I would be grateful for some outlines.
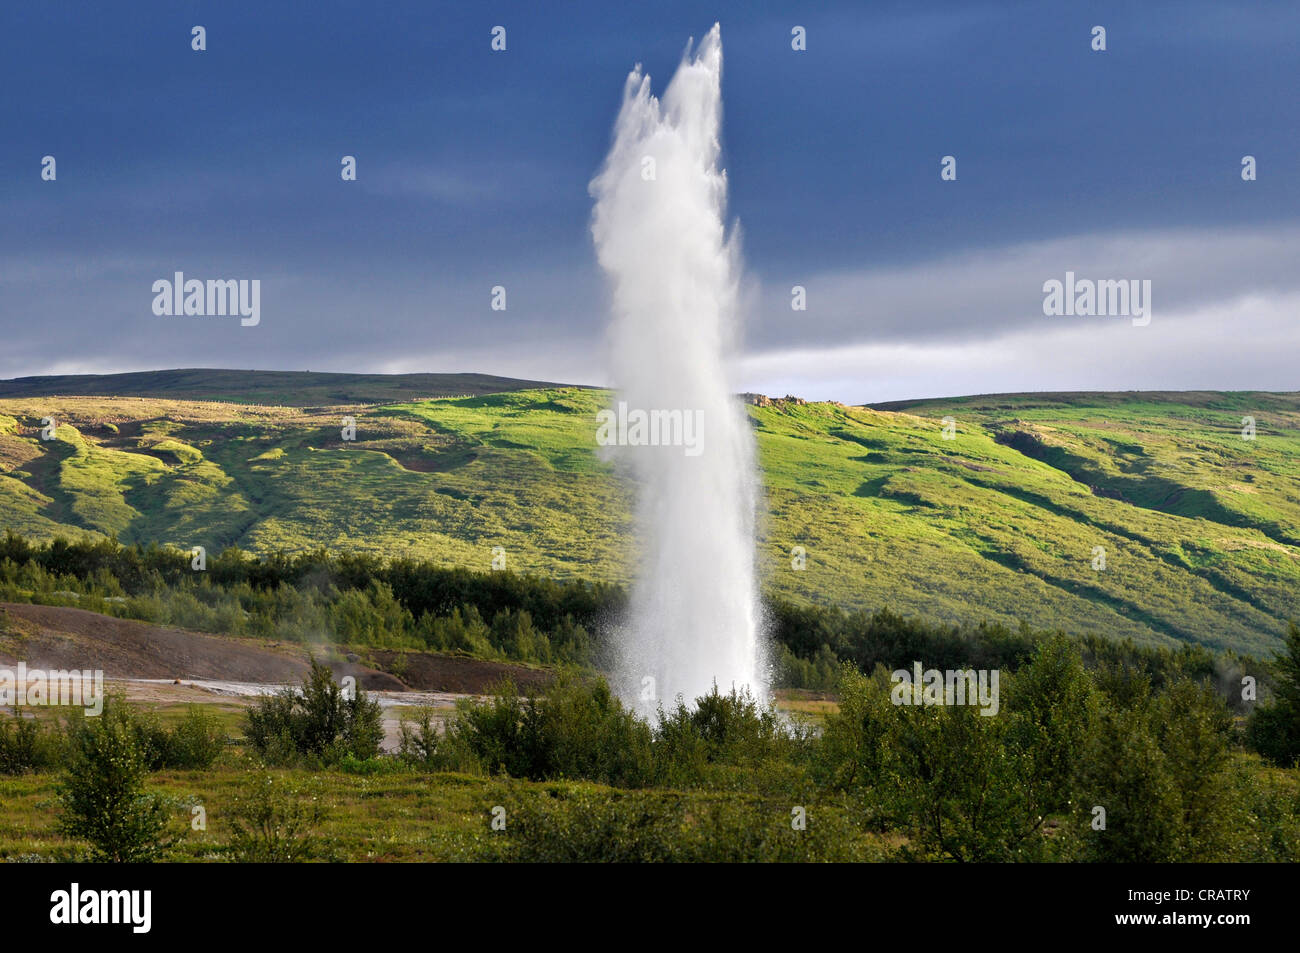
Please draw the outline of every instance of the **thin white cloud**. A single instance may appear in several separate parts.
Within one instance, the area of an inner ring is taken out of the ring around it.
[[[1300,389],[1295,357],[1300,351],[1300,292],[1273,296],[1250,295],[1193,309],[1159,313],[1148,327],[1136,327],[1124,319],[1094,317],[1040,318],[1037,326],[983,337],[864,343],[841,347],[780,349],[750,354],[739,363],[745,388],[778,396],[790,393],[810,399],[831,399],[853,403],[986,393],[1056,390],[1260,390],[1291,391]]]
[[[503,173],[486,173],[481,170],[476,174],[472,175],[445,167],[383,166],[374,170],[366,170],[358,166],[358,184],[366,191],[387,196],[406,196],[423,198],[446,204],[471,205],[489,200],[503,198],[506,192]]]
[[[1253,294],[1265,297],[1300,290],[1300,271],[1296,265],[1300,226],[1255,229],[1229,228],[1082,235],[948,256],[902,266],[788,276],[788,284],[767,278],[748,338],[754,348],[842,347],[862,343],[976,340],[1018,329],[1035,331],[1042,326],[1043,283],[1071,271],[1083,279],[1151,279],[1155,321],[1210,303],[1231,301]],[[807,288],[807,311],[792,312],[790,290],[796,284]]]

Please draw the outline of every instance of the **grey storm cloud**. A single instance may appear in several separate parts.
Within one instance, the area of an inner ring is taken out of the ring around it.
[[[935,259],[892,268],[828,272],[789,280],[807,289],[807,311],[792,312],[790,289],[765,281],[759,310],[747,340],[756,348],[844,345],[865,342],[945,342],[977,340],[1042,329],[1047,318],[1043,315],[1044,283],[1073,271],[1078,279],[1151,280],[1154,315],[1173,315],[1214,303],[1228,303],[1247,296],[1271,297],[1300,289],[1300,271],[1296,267],[1300,227],[1135,232],[1067,237]]]
[[[1295,389],[1300,274],[1294,266],[1300,228],[1166,230],[1066,237],[879,268],[775,278],[750,272],[743,348],[734,363],[736,388],[857,402],[977,392],[1047,389]],[[552,267],[502,268],[489,261],[471,269],[414,269],[402,264],[312,271],[299,259],[292,268],[274,269],[222,255],[28,255],[0,258],[0,285],[9,345],[0,356],[0,376],[201,366],[358,371],[471,371],[590,384],[610,384],[605,346],[606,292],[588,248],[561,249]],[[259,278],[262,282],[262,323],[254,329],[222,317],[158,317],[151,313],[151,283],[177,270],[197,278]],[[1043,314],[1043,284],[1068,272],[1090,279],[1150,279],[1153,323],[1142,329],[1112,318],[1048,317]],[[797,283],[807,288],[807,311],[790,310],[790,288]],[[507,311],[491,311],[490,292],[496,284],[507,288]]]

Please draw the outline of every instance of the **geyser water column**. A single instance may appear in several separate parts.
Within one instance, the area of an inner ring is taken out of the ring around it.
[[[742,687],[763,698],[767,685],[754,564],[755,454],[750,426],[726,372],[738,320],[740,260],[736,234],[725,227],[727,180],[719,166],[722,52],[720,27],[716,24],[692,54],[690,46],[661,100],[650,94],[650,78],[637,66],[628,77],[607,162],[589,186],[595,202],[592,230],[598,259],[612,287],[611,366],[621,408],[632,425],[606,428],[605,439],[631,468],[636,482],[640,557],[629,622],[620,637],[617,693],[643,710],[672,705],[679,694],[689,703],[716,685],[723,692]],[[699,422],[698,446],[690,446],[676,422]]]

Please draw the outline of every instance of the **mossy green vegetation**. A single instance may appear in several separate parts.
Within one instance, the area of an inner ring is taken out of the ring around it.
[[[166,763],[148,768],[159,721],[113,700],[99,720],[42,718],[34,732],[46,749],[63,755],[0,780],[0,858],[33,860],[115,858],[229,861],[381,860],[566,861],[1105,861],[1138,862],[1199,861],[1295,862],[1300,856],[1300,787],[1295,769],[1274,768],[1244,750],[1233,715],[1210,685],[1180,676],[1157,688],[1143,672],[1125,666],[1089,670],[1077,645],[1061,637],[1040,643],[1025,664],[1003,678],[997,714],[959,703],[902,704],[890,672],[843,667],[838,705],[819,731],[733,690],[663,707],[648,721],[626,709],[599,678],[561,677],[542,695],[520,696],[509,683],[487,698],[465,698],[444,733],[416,711],[395,754],[363,756],[335,744],[347,734],[342,724],[316,747],[284,748],[275,768],[249,754],[267,754],[257,717],[213,759],[206,757],[214,721],[191,713],[164,738],[202,737],[205,762],[184,771]],[[316,727],[339,718],[337,688],[317,666],[298,697]],[[94,799],[99,791],[114,794],[121,809],[108,815],[85,811],[77,797]],[[183,828],[198,806],[205,823]]]
[[[1273,652],[1287,619],[1300,615],[1300,398],[1291,394],[1015,394],[863,408],[782,400],[751,408],[764,487],[758,546],[764,587],[794,602],[894,611],[937,621],[976,621],[1096,633],[1153,646],[1190,642],[1258,654]],[[230,545],[260,553],[330,550],[433,560],[444,565],[487,570],[498,546],[510,569],[560,579],[579,578],[626,584],[635,572],[633,489],[596,451],[594,414],[611,400],[605,391],[556,387],[409,402],[303,408],[142,398],[26,397],[1,400],[0,453],[0,523],[35,538],[84,534],[218,552]],[[39,420],[58,419],[57,440],[39,440]],[[342,439],[345,416],[356,418],[356,440]],[[1245,416],[1256,420],[1255,440],[1242,439]],[[804,547],[803,569],[794,569],[793,547]],[[953,439],[944,439],[943,417],[954,418]]]

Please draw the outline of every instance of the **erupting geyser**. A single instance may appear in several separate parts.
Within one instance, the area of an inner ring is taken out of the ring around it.
[[[618,693],[644,710],[682,695],[689,702],[716,685],[722,692],[745,687],[761,698],[767,689],[754,564],[755,484],[753,438],[726,369],[738,318],[740,261],[735,232],[725,229],[726,174],[719,168],[722,48],[716,23],[693,54],[690,47],[661,100],[650,94],[650,80],[638,67],[628,76],[607,162],[589,186],[596,203],[592,228],[597,255],[612,290],[612,372],[619,391],[617,412],[607,414],[600,438],[630,462],[637,484],[641,560],[616,678]]]

